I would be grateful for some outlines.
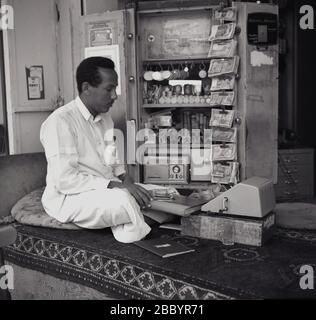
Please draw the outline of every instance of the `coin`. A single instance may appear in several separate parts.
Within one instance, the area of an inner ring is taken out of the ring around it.
[[[204,78],[206,78],[207,74],[208,73],[204,70],[200,70],[199,73],[199,77],[203,79]]]
[[[162,73],[162,77],[165,81],[166,80],[170,79],[171,73],[169,70],[166,70],[161,72]]]
[[[152,76],[153,80],[160,81],[162,81],[163,80],[161,72],[157,71],[156,71],[154,72],[153,72]]]
[[[152,81],[153,79],[152,74],[153,76],[153,71],[147,71],[143,74],[145,75],[143,76],[146,81]]]

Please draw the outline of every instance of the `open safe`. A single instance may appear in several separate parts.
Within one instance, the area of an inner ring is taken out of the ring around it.
[[[233,2],[229,8],[219,4],[209,5],[210,1],[191,1],[189,5],[182,1],[172,1],[173,5],[157,8],[157,2],[139,2],[136,8],[83,16],[81,20],[81,51],[78,60],[93,55],[102,55],[114,59],[119,77],[118,98],[110,111],[116,127],[124,133],[117,136],[120,158],[128,164],[128,171],[136,181],[173,186],[177,188],[201,189],[215,183],[233,185],[253,176],[265,177],[277,183],[277,135],[278,113],[278,6],[265,4]]]

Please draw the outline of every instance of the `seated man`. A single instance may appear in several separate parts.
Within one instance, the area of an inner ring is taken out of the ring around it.
[[[44,148],[48,164],[46,181],[47,185],[43,194],[42,201],[45,211],[51,216],[63,223],[71,222],[83,228],[95,229],[111,227],[114,237],[121,242],[130,242],[137,241],[143,238],[150,232],[150,228],[146,223],[140,210],[150,206],[150,194],[142,187],[134,184],[125,172],[123,165],[118,164],[118,161],[110,161],[105,153],[115,147],[113,135],[113,120],[108,112],[117,98],[116,89],[118,82],[118,77],[114,69],[114,63],[109,59],[101,57],[92,57],[82,61],[77,69],[76,76],[79,95],[76,99],[54,111],[42,125],[40,135],[41,142]]]

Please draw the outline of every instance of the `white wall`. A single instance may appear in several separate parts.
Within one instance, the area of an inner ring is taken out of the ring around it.
[[[52,106],[52,101],[57,98],[59,90],[57,51],[57,34],[56,30],[57,18],[54,0],[13,0],[8,3],[14,7],[14,30],[10,30],[5,34],[7,46],[6,65],[6,78],[8,103],[7,107],[8,111],[10,154],[34,152],[39,152],[43,150],[39,141],[39,129],[41,124],[53,109]],[[45,99],[37,100],[28,100],[25,68],[34,65],[39,65],[43,66],[44,72],[44,79]]]
[[[118,0],[85,0],[84,3],[84,10],[86,15],[91,14],[98,13],[102,13],[106,11],[111,11],[118,10]]]
[[[29,112],[19,113],[17,116],[17,122],[20,129],[20,135],[23,136],[21,140],[21,144],[19,153],[41,152],[43,149],[41,144],[39,138],[40,127],[42,123],[48,116],[51,112],[35,112],[37,113]]]
[[[37,106],[42,107],[47,106],[51,103],[51,99],[57,95],[58,89],[58,81],[56,43],[56,14],[53,0],[14,0],[15,24],[16,55],[18,88],[18,106]],[[44,69],[45,100],[27,100],[27,91],[25,71],[25,66],[31,65],[43,65]]]
[[[81,10],[79,0],[7,0],[8,4],[13,6],[14,12],[15,29],[5,33],[6,55],[6,74],[8,119],[10,154],[37,152],[43,151],[39,138],[39,132],[41,124],[53,110],[52,100],[56,99],[60,89],[61,94],[66,102],[70,101],[77,93],[74,75],[78,59],[77,55],[79,51],[78,45],[79,29],[79,22]],[[25,68],[32,65],[43,65],[44,71],[45,99],[41,100],[28,100],[27,95]],[[85,14],[99,13],[118,9],[118,0],[85,0]],[[57,4],[61,20],[57,21],[57,14],[56,6]],[[0,107],[0,124],[1,122],[1,105]]]

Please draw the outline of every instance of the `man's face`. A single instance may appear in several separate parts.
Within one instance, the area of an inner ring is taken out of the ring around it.
[[[105,113],[109,111],[117,97],[116,92],[116,88],[118,84],[118,76],[114,70],[108,69],[99,68],[99,72],[102,79],[102,82],[96,87],[89,86],[89,88],[91,108],[94,114],[96,115],[100,113]]]

